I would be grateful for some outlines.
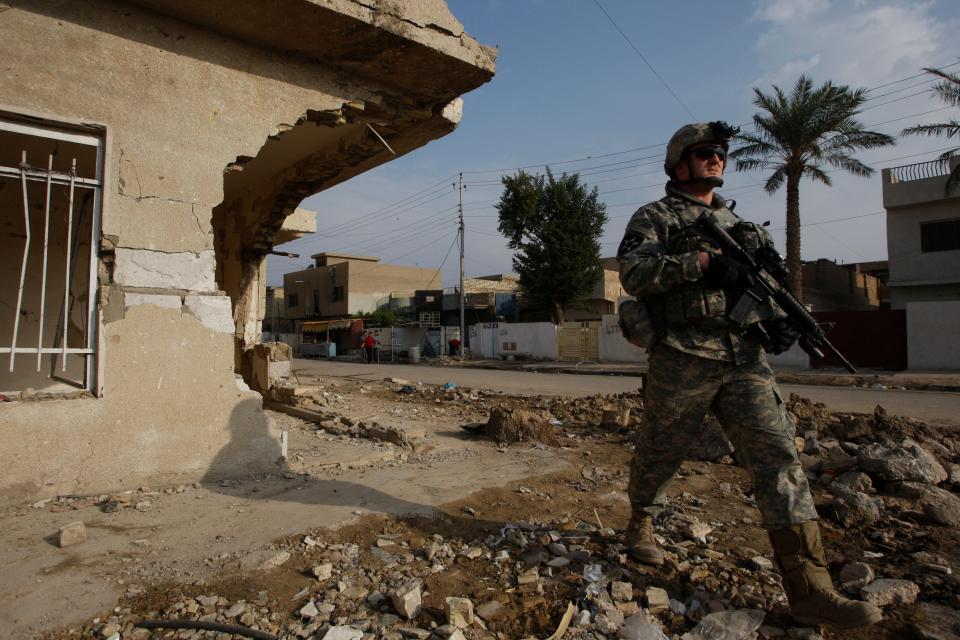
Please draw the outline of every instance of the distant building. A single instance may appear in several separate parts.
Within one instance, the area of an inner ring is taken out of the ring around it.
[[[881,305],[880,292],[886,289],[877,277],[861,271],[858,264],[842,265],[826,258],[803,263],[803,299],[806,304],[811,306],[814,311],[837,311],[878,309]]]
[[[960,367],[960,191],[947,196],[945,188],[949,168],[938,160],[882,170],[883,204],[887,212],[887,239],[888,247],[890,304],[892,309],[906,309],[908,365],[910,369],[955,369]]]
[[[519,280],[517,276],[510,274],[496,274],[464,279],[464,318],[467,325],[486,322],[511,321],[515,319]],[[458,326],[460,321],[460,296],[459,287],[447,287],[443,291],[441,324],[448,326]]]
[[[945,186],[949,168],[936,161],[883,169],[883,201],[887,214],[887,236],[890,278],[888,284],[890,291],[892,308],[905,308],[908,302],[960,300],[960,190],[949,196],[945,195]]]
[[[284,318],[294,321],[329,319],[351,317],[363,312],[367,313],[389,304],[393,292],[427,289],[438,281],[439,276],[435,270],[404,266],[381,264],[379,258],[335,253],[319,253],[311,256],[315,264],[304,270],[284,274],[284,288],[285,297]]]

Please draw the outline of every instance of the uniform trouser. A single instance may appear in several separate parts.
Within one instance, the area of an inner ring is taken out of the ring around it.
[[[771,370],[764,359],[738,365],[699,357],[660,345],[651,350],[645,401],[644,426],[631,462],[629,495],[633,509],[657,515],[665,504],[665,487],[703,431],[703,419],[708,409],[712,409],[735,448],[738,461],[752,476],[757,503],[767,530],[782,529],[817,517],[806,477],[799,463],[794,442],[795,428],[788,416]]]

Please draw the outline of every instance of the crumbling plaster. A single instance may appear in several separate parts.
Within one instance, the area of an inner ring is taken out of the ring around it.
[[[230,334],[213,332],[194,317],[175,309],[143,304],[127,308],[123,321],[105,324],[104,335],[108,350],[109,364],[103,399],[0,403],[0,448],[4,453],[4,469],[0,477],[0,503],[60,494],[94,493],[145,484],[158,484],[228,475],[240,467],[246,474],[275,470],[280,453],[277,434],[262,412],[260,394],[240,391],[234,377]]]

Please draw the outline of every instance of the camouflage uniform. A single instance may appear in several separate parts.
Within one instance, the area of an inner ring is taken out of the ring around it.
[[[657,336],[650,352],[644,428],[631,464],[629,494],[634,510],[655,515],[663,509],[665,486],[679,468],[687,452],[700,435],[706,410],[713,410],[737,451],[738,460],[751,472],[765,528],[775,530],[817,518],[811,495],[794,443],[795,428],[786,414],[784,403],[753,327],[739,327],[727,320],[728,301],[724,291],[704,284],[697,254],[704,248],[699,238],[682,230],[708,208],[724,229],[752,229],[761,242],[773,243],[767,232],[739,220],[716,194],[710,208],[668,183],[666,197],[639,209],[631,218],[618,252],[622,287],[646,304]],[[771,304],[765,317],[772,317],[775,307]]]

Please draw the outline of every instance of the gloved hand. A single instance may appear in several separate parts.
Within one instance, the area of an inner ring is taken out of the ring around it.
[[[721,254],[715,253],[710,255],[709,265],[703,276],[703,280],[712,287],[723,289],[735,289],[750,286],[754,282],[747,266],[737,260]]]
[[[768,335],[770,340],[769,345],[765,345],[765,350],[775,355],[788,351],[800,336],[800,332],[785,318],[764,321],[762,324]]]

